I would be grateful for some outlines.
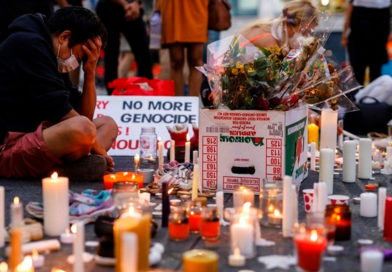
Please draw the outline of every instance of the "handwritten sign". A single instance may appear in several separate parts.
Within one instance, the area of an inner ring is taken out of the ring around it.
[[[199,116],[199,101],[198,97],[179,97],[157,96],[98,96],[94,118],[104,115],[112,117],[116,122],[118,126],[118,136],[112,147],[109,151],[109,155],[124,156],[130,156],[139,153],[139,138],[142,127],[155,127],[157,135],[161,138],[164,143],[164,147],[166,150],[170,148],[170,136],[167,130],[166,125],[171,127],[177,124],[188,124],[190,137],[193,137],[192,124],[198,124]]]

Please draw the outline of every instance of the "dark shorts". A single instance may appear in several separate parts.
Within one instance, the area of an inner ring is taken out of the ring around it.
[[[52,170],[54,166],[62,163],[62,161],[51,153],[46,144],[43,138],[43,130],[47,127],[43,122],[37,129],[36,131],[28,133],[16,132],[8,132],[4,140],[4,143],[0,145],[0,177],[16,178],[25,177],[41,177],[48,174],[50,170]]]

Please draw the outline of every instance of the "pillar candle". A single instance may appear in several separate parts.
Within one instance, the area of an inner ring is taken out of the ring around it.
[[[327,190],[328,194],[333,194],[333,182],[334,166],[334,162],[335,154],[333,149],[327,148],[322,148],[320,151],[320,162],[319,181],[321,181],[326,182],[327,186]]]
[[[216,201],[218,216],[220,219],[222,221],[224,217],[223,215],[224,207],[224,192],[222,191],[218,191],[216,194]]]
[[[193,161],[192,159],[193,164],[198,164],[198,152],[199,151],[195,150],[193,152]]]
[[[56,172],[49,177],[42,179],[43,200],[44,216],[44,230],[46,235],[53,236],[60,236],[69,225],[69,215],[68,182],[69,184],[68,178],[64,177],[58,177]]]
[[[162,184],[162,224],[161,222],[162,227],[167,227],[168,225],[168,219],[170,211],[170,204],[168,192],[168,183],[167,181],[163,181]]]
[[[311,122],[308,126],[308,144],[315,143],[315,146],[318,150],[319,146],[319,128],[316,124],[312,123]]]
[[[131,232],[127,232],[122,234],[121,241],[122,245],[121,246],[121,255],[122,253],[121,259],[123,260],[121,264],[121,272],[137,272],[138,270],[138,239],[137,235]]]
[[[230,235],[231,243],[234,247],[238,247],[241,254],[247,258],[253,258],[255,254],[255,250],[254,231],[253,225],[250,219],[250,214],[246,215],[241,215],[237,223],[233,223],[230,227]]]
[[[372,175],[371,154],[372,147],[371,146],[371,139],[365,138],[361,138],[359,141],[359,153],[358,174],[358,178],[363,179],[370,179]]]
[[[343,142],[343,176],[342,180],[345,182],[355,182],[356,178],[356,151],[357,141],[350,140]]]
[[[360,215],[364,217],[376,217],[377,215],[377,196],[375,193],[371,193],[367,192],[366,193],[362,193],[360,196]]]
[[[22,232],[20,228],[15,228],[17,229],[11,229],[10,247],[9,262],[8,260],[10,272],[11,271],[15,271],[15,270],[18,265],[22,260],[22,248],[21,250],[22,244]]]
[[[250,202],[252,207],[253,205],[254,207],[254,191],[244,186],[239,186],[233,193],[233,200],[234,208],[239,208],[243,206],[246,202]]]
[[[292,188],[291,192],[292,198],[291,197],[292,203],[292,214],[293,220],[292,218],[293,224],[293,225],[297,223],[298,223],[298,196],[296,188],[297,187],[293,184],[292,183],[291,190]],[[275,219],[280,220],[281,215],[279,214],[275,214]],[[275,209],[274,214],[276,211]]]
[[[314,183],[314,193],[313,206],[313,210],[316,212],[324,212],[327,204],[327,186],[325,182],[317,182],[319,183]]]
[[[378,228],[381,230],[383,230],[384,226],[385,206],[385,202],[386,196],[387,191],[385,187],[381,187],[378,191]]]
[[[15,197],[14,197],[13,201],[10,206],[11,219],[11,223],[10,224],[11,228],[18,228],[23,226],[24,224],[23,217],[24,219],[23,212],[23,205],[20,201],[19,197],[17,196]]]
[[[138,171],[140,166],[140,156],[139,154],[135,154],[134,159],[134,171]]]
[[[74,259],[73,268],[73,272],[83,272],[84,270],[84,262],[83,258],[84,250],[84,241],[85,243],[84,234],[84,223],[80,221],[72,225],[71,230],[72,231],[74,236],[73,243],[73,253]]]
[[[198,196],[198,191],[199,187],[200,177],[199,166],[196,164],[194,164],[193,168],[193,172],[192,189],[192,200],[195,201]]]
[[[385,204],[384,223],[384,230],[383,235],[385,240],[389,242],[392,242],[392,196],[388,196],[385,200]]]
[[[293,223],[292,206],[292,196],[293,198],[292,191],[292,178],[286,175],[283,179],[283,212],[282,225],[282,229],[283,237],[292,237],[292,230],[294,222]]]
[[[160,141],[160,137],[158,140],[158,163],[159,171],[163,171],[164,158],[163,157],[163,144],[161,140]]]
[[[322,109],[321,116],[321,123],[320,144],[320,149],[326,148],[330,148],[334,152],[336,148],[337,130],[337,120],[338,116],[337,111],[333,111],[332,109]]]
[[[187,136],[185,146],[185,152],[184,161],[185,163],[189,163],[190,161],[190,147],[189,134],[187,134]]]
[[[5,242],[5,205],[5,191],[3,186],[0,186],[0,248],[4,246]]]
[[[316,170],[316,146],[314,142],[311,142],[310,144],[311,158],[310,169],[314,171]]]
[[[171,163],[173,161],[175,161],[175,140],[171,140],[170,151],[170,159]]]
[[[360,259],[361,269],[362,272],[381,272],[382,270],[384,255],[380,250],[374,249],[367,249],[362,252],[361,255]]]

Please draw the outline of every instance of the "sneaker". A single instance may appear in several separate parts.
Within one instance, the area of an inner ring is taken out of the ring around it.
[[[61,165],[55,166],[53,170],[58,172],[59,176],[63,176],[67,177],[71,180],[84,181],[98,181],[102,180],[102,178],[107,168],[107,164],[106,159],[103,155],[92,154],[81,158],[79,160]]]

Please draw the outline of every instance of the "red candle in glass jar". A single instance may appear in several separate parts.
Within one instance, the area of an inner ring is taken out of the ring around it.
[[[319,271],[322,259],[323,253],[327,245],[327,239],[324,237],[318,234],[317,230],[311,230],[303,233],[299,233],[295,235],[294,240],[297,251],[297,263],[300,268],[306,271]]]
[[[204,239],[216,239],[219,237],[220,231],[220,224],[219,219],[215,220],[204,220],[204,218],[201,222],[201,237]]]
[[[169,237],[170,239],[178,241],[187,239],[189,236],[189,226],[188,222],[182,222],[178,223],[174,222],[170,222],[168,223],[169,231]]]
[[[103,178],[104,184],[104,188],[105,190],[109,190],[113,188],[113,184],[118,181],[117,180],[117,179],[116,175],[112,174],[106,174],[108,175],[104,175]]]
[[[143,188],[143,176],[144,175],[133,172],[119,172],[115,174],[118,182],[119,181],[134,182],[136,182],[137,183],[139,188]]]
[[[385,206],[384,225],[384,230],[383,235],[385,240],[391,242],[392,242],[392,196],[387,196],[385,202]]]
[[[191,232],[196,233],[200,231],[201,225],[201,212],[196,212],[192,211],[188,213],[189,224],[190,230]]]

